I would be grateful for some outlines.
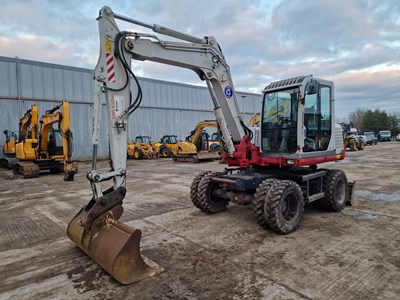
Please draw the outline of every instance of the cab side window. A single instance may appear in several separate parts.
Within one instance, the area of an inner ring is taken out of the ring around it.
[[[305,136],[303,152],[319,151],[323,151],[327,149],[331,138],[331,92],[331,87],[322,85],[320,87],[319,93],[310,95],[306,95],[304,107],[304,124]]]

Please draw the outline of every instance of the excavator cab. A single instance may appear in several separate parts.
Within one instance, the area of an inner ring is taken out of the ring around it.
[[[263,90],[263,106],[261,120],[261,151],[260,155],[265,162],[274,163],[282,165],[311,165],[330,160],[342,159],[344,155],[344,148],[340,144],[336,144],[333,136],[341,133],[341,129],[337,129],[333,121],[333,82],[317,78],[311,76],[302,76],[271,83]]]

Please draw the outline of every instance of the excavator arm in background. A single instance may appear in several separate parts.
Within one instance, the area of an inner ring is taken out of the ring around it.
[[[71,181],[74,179],[74,175],[78,172],[78,166],[77,162],[72,160],[73,142],[73,137],[70,124],[70,107],[68,101],[64,100],[61,104],[56,106],[52,109],[45,112],[40,121],[40,132],[38,154],[39,159],[63,160],[64,179],[67,181]],[[58,133],[61,137],[62,144],[60,147],[56,142],[56,136]],[[58,129],[54,129],[54,124],[58,124]]]

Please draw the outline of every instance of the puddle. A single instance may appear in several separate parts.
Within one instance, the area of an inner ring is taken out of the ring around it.
[[[356,196],[360,196],[369,200],[375,201],[386,202],[400,202],[400,190],[399,192],[389,193],[377,193],[366,190],[356,190],[355,193]]]
[[[378,217],[378,216],[372,213],[366,213],[362,214],[354,216],[355,219],[362,220],[370,220],[377,219]]]

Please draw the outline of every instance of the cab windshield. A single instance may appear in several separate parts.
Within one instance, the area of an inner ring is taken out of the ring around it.
[[[143,143],[150,144],[151,142],[150,138],[147,136],[142,136],[140,137],[136,137],[136,142],[141,143]]]
[[[262,151],[265,152],[290,153],[296,152],[297,144],[297,140],[296,136],[297,130],[297,112],[298,106],[297,101],[299,92],[298,88],[289,90],[267,93],[264,95],[263,104],[262,129]]]

